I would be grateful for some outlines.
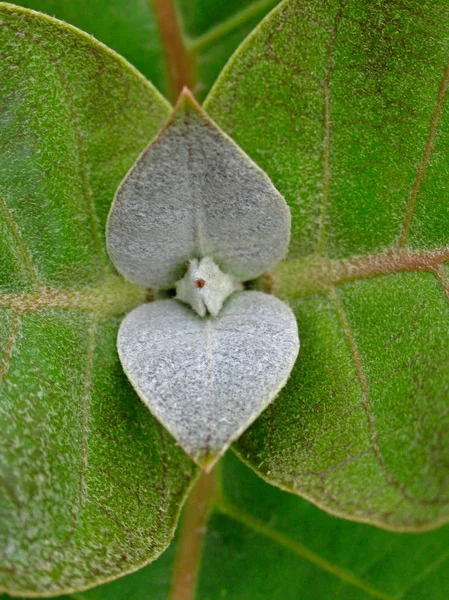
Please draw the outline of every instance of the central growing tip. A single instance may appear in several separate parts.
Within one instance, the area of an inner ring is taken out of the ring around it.
[[[204,257],[199,261],[195,259],[191,261],[188,269],[185,275],[176,285],[176,298],[188,304],[203,318],[208,311],[212,316],[217,316],[221,309],[225,300],[235,291],[242,290],[243,286],[238,280],[222,271],[210,257]]]

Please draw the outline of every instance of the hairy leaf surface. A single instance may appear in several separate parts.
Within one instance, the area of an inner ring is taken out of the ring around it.
[[[231,54],[245,37],[280,0],[227,0],[221,3],[214,0],[129,0],[125,2],[118,0],[19,0],[16,4],[49,14],[76,26],[94,36],[122,55],[144,74],[161,92],[175,100],[178,90],[171,80],[183,74],[186,78],[183,83],[191,86],[198,97],[204,97],[207,93]]]
[[[257,417],[273,399],[285,384],[297,356],[299,347],[297,327],[294,315],[287,305],[271,295],[256,291],[244,291],[235,293],[227,300],[218,317],[200,317],[187,305],[177,300],[162,300],[139,306],[126,316],[120,326],[117,342],[118,351],[124,370],[141,398],[155,416],[178,441],[182,448],[207,472],[229,446]]]
[[[157,23],[151,1],[129,0],[125,3],[120,0],[21,0],[14,3],[27,8],[42,12],[71,24],[92,35],[124,57],[153,83],[160,91],[165,92],[168,83],[164,63],[164,54]]]
[[[184,275],[189,259],[208,257],[214,260],[224,272],[243,281],[257,278],[286,255],[290,234],[290,213],[285,201],[268,178],[205,114],[188,91],[184,89],[170,118],[155,140],[145,149],[118,189],[108,217],[107,228],[107,248],[112,261],[127,280],[155,288],[173,288],[178,280]]]
[[[219,79],[204,107],[211,115],[268,174],[289,203],[292,213],[292,237],[289,260],[274,271],[274,287],[296,310],[303,348],[287,388],[238,443],[237,452],[267,480],[310,499],[330,512],[394,529],[424,529],[449,520],[449,369],[449,290],[447,266],[449,247],[448,175],[449,113],[447,90],[449,79],[449,5],[413,0],[387,2],[287,0],[266,19],[239,49]]]
[[[192,493],[193,506],[187,505],[175,543],[155,562],[136,573],[73,597],[77,600],[157,600],[184,598],[199,600],[235,599],[280,600],[368,600],[372,599],[387,600],[446,600],[449,594],[448,568],[449,562],[449,526],[418,535],[384,531],[376,527],[335,518],[300,498],[265,484],[229,452],[223,459],[213,484],[202,482]],[[197,528],[189,535],[186,529],[193,526]]]
[[[91,38],[62,23],[4,3],[0,7],[0,147],[0,349],[2,554],[1,587],[16,593],[53,593],[85,587],[132,571],[158,555],[169,543],[182,501],[195,470],[170,436],[156,423],[127,382],[116,353],[116,337],[121,315],[145,299],[145,289],[124,282],[115,272],[107,257],[104,240],[105,220],[116,188],[133,162],[168,117],[170,106],[129,64]]]

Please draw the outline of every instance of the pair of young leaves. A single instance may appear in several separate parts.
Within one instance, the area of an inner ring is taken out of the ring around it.
[[[257,278],[285,256],[290,236],[290,214],[286,202],[263,172],[205,114],[188,91],[184,90],[168,123],[139,158],[120,186],[110,212],[107,227],[107,244],[110,257],[119,272],[128,280],[155,289],[177,288],[177,299],[161,300],[137,307],[123,321],[118,332],[118,351],[124,370],[142,400],[190,456],[208,471],[224,451],[254,420],[284,386],[298,354],[299,344],[296,320],[289,307],[273,296],[255,291],[244,291],[242,283]]]

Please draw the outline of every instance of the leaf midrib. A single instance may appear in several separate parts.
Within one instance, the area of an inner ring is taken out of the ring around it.
[[[140,286],[127,282],[117,275],[108,275],[101,284],[88,288],[65,290],[49,288],[42,288],[33,293],[21,294],[0,293],[0,309],[9,309],[19,316],[31,312],[54,309],[76,309],[94,313],[100,317],[119,315],[129,312],[136,306],[145,302],[148,292]]]
[[[449,288],[445,278],[444,272],[441,268],[443,264],[449,262],[449,247],[441,249],[420,251],[403,249],[392,249],[377,253],[337,260],[318,257],[314,255],[304,258],[287,260],[277,265],[273,271],[274,289],[282,296],[291,300],[307,295],[326,292],[330,289],[345,282],[354,281],[403,272],[411,272],[426,271],[432,273],[441,281],[446,293],[449,293]]]

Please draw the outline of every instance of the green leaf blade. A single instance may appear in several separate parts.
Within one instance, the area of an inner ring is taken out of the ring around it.
[[[0,135],[3,146],[0,212],[0,229],[9,233],[1,238],[0,341],[0,393],[2,409],[2,555],[4,559],[0,587],[15,594],[55,594],[88,587],[131,571],[157,557],[171,540],[178,513],[196,470],[140,402],[124,375],[116,351],[116,337],[121,316],[145,300],[146,291],[117,277],[103,247],[105,222],[116,187],[136,158],[165,121],[171,107],[128,63],[87,35],[55,20],[11,5],[0,4],[2,117]]]
[[[142,600],[154,593],[156,598],[165,600],[174,596],[174,589],[193,590],[190,597],[202,600],[214,600],[219,597],[296,600],[300,598],[354,600],[375,598],[383,600],[403,599],[412,600],[430,595],[434,600],[445,600],[449,591],[447,577],[449,527],[445,527],[418,535],[388,532],[365,524],[351,522],[333,517],[298,497],[267,485],[229,452],[221,461],[216,474],[215,492],[208,500],[207,506],[198,507],[200,482],[193,491],[191,500],[186,506],[180,534],[171,548],[156,562],[134,574],[84,593],[82,598],[97,600],[104,598]],[[200,531],[189,532],[202,538],[198,559],[189,571],[179,565],[181,553],[191,555],[192,545],[184,546],[192,537],[183,535],[189,509],[205,512],[205,522]]]
[[[123,56],[151,81],[161,91],[165,91],[166,81],[163,52],[151,1],[141,2],[136,1],[126,6],[118,0],[109,0],[105,2],[98,0],[78,0],[74,1],[46,0],[24,0],[16,3],[24,7],[42,12],[71,24],[90,34]]]
[[[394,529],[423,529],[436,526],[449,519],[449,481],[444,457],[447,453],[448,405],[446,359],[448,339],[447,310],[448,213],[443,182],[447,180],[447,71],[449,14],[446,7],[432,3],[378,4],[335,2],[328,5],[312,1],[305,5],[292,0],[284,2],[260,25],[230,61],[204,105],[210,114],[269,175],[290,205],[292,213],[292,238],[289,259],[275,270],[275,288],[281,296],[295,305],[302,349],[290,381],[277,400],[238,443],[238,452],[267,480],[309,498],[332,513]]]
[[[313,1],[304,9],[295,1],[282,4],[233,57],[205,105],[214,118],[270,175],[296,213],[291,256],[306,255],[313,250],[324,251],[334,259],[386,249],[398,242],[413,186],[425,173],[429,159],[427,152],[432,149],[432,166],[445,165],[442,138],[449,112],[443,105],[447,89],[447,44],[432,31],[432,21],[419,13],[415,19],[406,7],[372,8],[359,4],[333,3],[328,9]],[[423,201],[424,220],[429,222],[429,211],[438,211],[430,198]],[[436,9],[434,5],[428,7],[435,20],[447,18],[446,8]],[[432,223],[440,232],[448,228],[433,216]],[[383,28],[376,26],[379,18],[392,25]],[[264,101],[254,102],[255,89]],[[430,37],[432,50],[424,45]],[[407,23],[407,43],[403,39]],[[266,119],[259,118],[262,109]],[[283,25],[276,30],[275,23]]]
[[[53,21],[28,13],[28,20],[17,10],[5,8],[2,27],[5,53],[3,76],[6,127],[2,132],[2,140],[6,147],[2,163],[2,196],[28,254],[23,261],[36,262],[35,274],[45,284],[74,287],[99,280],[108,266],[103,242],[105,219],[117,181],[110,175],[128,165],[139,149],[138,137],[143,134],[152,137],[170,110],[153,90],[142,94],[143,81],[131,69],[124,69],[122,61],[93,43],[88,36],[75,36],[69,29],[50,43],[45,38],[54,34]],[[132,111],[144,112],[150,102],[152,114],[147,126],[137,119],[131,122]],[[16,63],[24,45],[32,57],[28,64]],[[91,81],[89,86],[84,85],[83,79]],[[35,72],[42,74],[36,82]],[[103,66],[107,56],[108,67]],[[37,21],[40,27],[35,31]]]
[[[226,590],[230,597],[272,597],[278,594],[285,598],[293,600],[299,597],[323,599],[331,598],[381,598],[385,599],[415,597],[416,589],[436,589],[436,598],[444,598],[447,586],[443,573],[437,566],[447,564],[448,556],[445,548],[449,531],[447,526],[418,536],[388,532],[363,524],[336,519],[301,499],[265,485],[232,456],[226,456],[220,481],[224,496],[217,498],[206,535],[196,597],[209,600]]]
[[[426,528],[447,521],[446,472],[444,462],[448,450],[444,433],[447,429],[447,400],[444,392],[448,339],[440,334],[447,321],[447,299],[439,281],[430,273],[401,273],[391,276],[344,284],[329,296],[308,296],[295,303],[302,344],[302,356],[284,392],[257,424],[239,443],[239,452],[245,460],[257,456],[263,476],[337,514],[397,529]],[[429,349],[428,355],[418,351],[424,340]],[[385,329],[384,316],[388,311],[389,327]],[[265,444],[259,443],[263,433]],[[272,434],[281,429],[282,435]]]

